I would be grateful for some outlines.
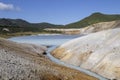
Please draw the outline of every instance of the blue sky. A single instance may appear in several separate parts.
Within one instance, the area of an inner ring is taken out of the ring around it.
[[[99,12],[107,14],[120,14],[120,0],[0,0],[0,18],[14,18],[12,19],[20,18],[28,21],[33,23],[46,22],[57,24],[67,24],[73,22],[78,21],[86,17],[95,12]]]

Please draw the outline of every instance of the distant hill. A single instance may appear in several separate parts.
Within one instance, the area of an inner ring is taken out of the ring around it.
[[[41,28],[48,27],[56,27],[61,25],[56,25],[48,23],[30,23],[22,19],[13,19],[1,18],[0,21],[0,26],[11,26],[24,27],[43,27]]]
[[[62,25],[56,25],[48,23],[30,23],[24,20],[20,19],[13,19],[1,18],[0,21],[0,31],[1,33],[4,28],[10,29],[8,30],[13,33],[14,32],[27,32],[25,31],[39,32],[41,31],[45,28],[49,28],[53,27],[51,28],[57,27]]]
[[[66,28],[82,28],[90,25],[93,24],[101,22],[106,22],[111,21],[120,20],[120,15],[111,15],[99,13],[97,12],[98,13],[93,13],[93,14],[77,22],[72,23],[64,26]]]
[[[77,22],[71,23],[67,25],[58,25],[47,23],[43,22],[45,23],[31,23],[21,19],[12,19],[4,18],[0,18],[0,33],[5,33],[5,29],[6,30],[12,33],[17,32],[44,32],[44,29],[47,28],[81,28],[86,27],[93,24],[101,22],[106,22],[120,20],[120,15],[114,15],[116,14],[112,15],[105,14],[99,13],[93,13],[93,14]]]
[[[24,20],[20,19],[13,19],[1,18],[0,21],[0,26],[7,26],[11,27],[9,26],[16,27],[14,26],[19,27],[32,27],[32,25],[28,22]]]
[[[46,28],[50,28],[59,27],[63,25],[57,25],[49,23],[44,22],[42,23],[33,23],[32,25],[36,27]]]

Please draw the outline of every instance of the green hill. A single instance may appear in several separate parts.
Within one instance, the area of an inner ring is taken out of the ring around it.
[[[48,28],[81,28],[89,26],[89,25],[101,22],[106,22],[111,21],[120,20],[120,15],[114,14],[111,15],[99,13],[93,13],[93,14],[77,22],[71,23],[67,25],[58,25],[47,23],[31,23],[21,19],[12,19],[4,18],[0,18],[0,36],[3,35],[11,35],[9,36],[13,35],[17,36],[18,35],[22,35],[26,34],[30,35],[28,34],[33,34],[38,33],[36,34],[43,33],[47,33],[45,32],[50,33],[58,33],[60,32],[52,31],[46,31],[43,29]],[[17,32],[17,35],[16,34]]]
[[[62,26],[60,25],[56,25],[48,23],[30,23],[24,20],[20,19],[12,19],[4,18],[0,18],[0,37],[10,37],[15,36],[30,35],[44,33],[59,33],[57,32],[46,31],[43,29],[48,28],[52,28],[50,27],[55,28]]]
[[[24,20],[20,19],[13,19],[1,18],[0,21],[0,33],[5,33],[5,31],[3,29],[7,28],[9,31],[9,33],[20,32],[30,32],[28,31],[33,32],[39,32],[43,31],[44,28],[49,28],[53,27],[51,28],[57,27],[62,25],[56,25],[48,23],[30,23]]]
[[[64,26],[66,28],[82,28],[87,26],[93,24],[101,22],[105,22],[117,20],[120,20],[120,15],[111,15],[99,13],[93,13],[93,14],[77,22],[69,24]]]
[[[13,19],[1,18],[0,21],[0,26],[11,26],[24,27],[31,27],[31,24],[28,22],[24,20],[20,19]]]

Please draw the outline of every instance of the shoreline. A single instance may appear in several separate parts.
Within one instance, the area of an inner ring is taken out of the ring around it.
[[[103,77],[100,75],[91,71],[84,69],[83,68],[72,65],[66,63],[61,61],[58,59],[52,56],[50,52],[59,46],[51,46],[51,48],[50,46],[46,52],[48,54],[46,55],[48,58],[49,59],[53,62],[59,65],[62,65],[66,67],[71,68],[86,74],[87,75],[97,78],[101,80],[109,80],[107,78]]]
[[[31,36],[34,35],[32,36],[37,35],[41,35],[46,34],[44,35],[50,34],[54,34],[52,35],[56,34],[61,35],[63,33],[52,33],[40,32],[19,32],[17,33],[11,33],[1,34],[0,32],[0,37],[6,38],[6,39],[10,38],[15,37],[27,36]]]

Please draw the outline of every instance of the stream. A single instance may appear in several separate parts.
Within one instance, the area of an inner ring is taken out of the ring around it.
[[[30,43],[38,45],[42,45],[51,46],[48,48],[47,55],[47,56],[49,59],[57,64],[59,64],[70,68],[75,69],[81,72],[85,73],[89,75],[97,78],[101,80],[109,80],[101,76],[100,75],[90,71],[82,68],[80,67],[75,66],[65,63],[54,57],[49,53],[58,46],[65,43],[66,42],[70,40],[74,39],[78,37],[80,37],[83,35],[63,35],[59,34],[49,35],[51,34],[46,35],[42,34],[44,35],[40,34],[42,35],[37,35],[27,36],[15,37],[7,39],[9,40],[21,43]]]

